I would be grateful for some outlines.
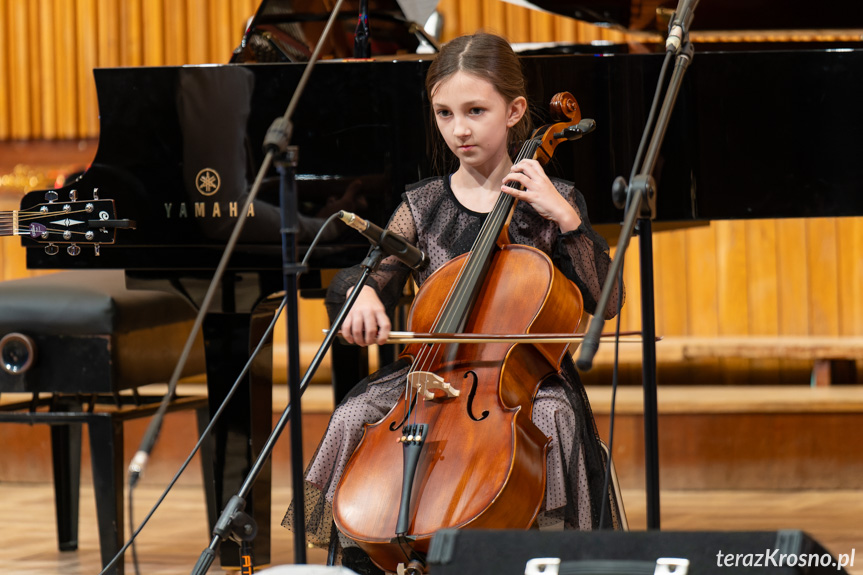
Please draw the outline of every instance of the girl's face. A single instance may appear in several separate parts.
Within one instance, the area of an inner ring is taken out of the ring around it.
[[[518,122],[526,110],[526,101],[520,97],[509,104],[489,81],[471,74],[459,71],[437,85],[433,91],[432,103],[437,125],[448,147],[456,155],[461,165],[491,172],[505,157],[508,161],[507,148],[507,130]]]

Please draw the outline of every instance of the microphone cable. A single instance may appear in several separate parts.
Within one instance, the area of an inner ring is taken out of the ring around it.
[[[274,330],[276,324],[287,303],[287,298],[283,297],[282,301],[274,314],[273,319],[262,336],[258,344],[219,407],[214,413],[192,450],[183,462],[162,493],[136,530],[132,522],[132,504],[134,485],[130,485],[128,501],[129,505],[130,529],[132,533],[129,539],[108,564],[100,571],[99,575],[104,575],[113,568],[126,551],[131,547],[136,575],[140,575],[135,547],[135,540],[155,513],[195,456],[219,419],[250,369],[253,362]],[[338,212],[328,217],[318,231],[302,261],[303,267],[307,264],[324,231],[338,216]]]
[[[612,391],[609,415],[609,431],[607,449],[608,447],[607,459],[605,469],[602,497],[602,504],[600,514],[599,529],[603,529],[606,508],[610,503],[608,494],[613,459],[612,458],[614,439],[614,432],[616,401],[616,395],[618,387],[619,373],[619,336],[621,329],[621,314],[623,299],[623,264],[620,270],[617,280],[618,286],[618,301],[615,334],[615,342],[612,377]],[[620,496],[616,492],[619,487],[615,486],[616,501]],[[618,508],[618,513],[622,512]]]

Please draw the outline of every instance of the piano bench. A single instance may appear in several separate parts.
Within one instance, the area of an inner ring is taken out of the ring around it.
[[[0,282],[0,388],[0,392],[39,393],[115,393],[121,390],[169,380],[194,322],[195,310],[179,296],[159,291],[126,289],[123,270],[87,270],[62,272],[31,278]],[[206,370],[201,337],[194,348],[183,375],[203,374]]]
[[[139,386],[169,381],[193,323],[195,312],[192,306],[176,295],[154,291],[126,289],[123,270],[87,271],[61,272],[33,278],[0,282],[0,401],[0,423],[50,424],[59,549],[77,550],[82,425],[88,425],[93,482],[95,491],[102,564],[107,564],[124,544],[123,480],[125,471],[123,422],[153,415],[162,397],[138,393]],[[196,409],[200,432],[210,419],[207,398],[174,398],[169,411]],[[200,337],[187,363],[184,375],[203,374],[206,370]],[[205,486],[212,484],[213,467],[202,453]],[[110,572],[120,575],[124,572],[122,561]],[[29,394],[22,399],[8,394]]]

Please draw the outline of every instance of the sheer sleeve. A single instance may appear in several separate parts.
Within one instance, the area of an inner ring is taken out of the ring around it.
[[[516,216],[510,226],[510,233],[514,242],[531,245],[546,252],[561,271],[576,284],[582,294],[586,311],[593,315],[597,315],[597,305],[610,264],[609,247],[606,241],[591,227],[588,216],[586,203],[582,195],[571,183],[553,178],[553,183],[558,190],[577,211],[583,223],[575,230],[564,233],[560,232],[557,224],[543,218],[524,202],[519,203],[516,210]],[[606,320],[616,316],[619,299],[624,295],[618,292],[618,286],[616,282],[614,291],[603,314]]]
[[[586,205],[582,194],[573,187],[568,199],[574,205],[583,222],[576,230],[558,234],[552,257],[556,264],[566,276],[573,280],[582,292],[586,310],[593,315],[597,315],[597,307],[610,265],[609,247],[605,239],[592,228],[588,218]],[[626,295],[619,293],[619,284],[615,282],[613,291],[603,314],[605,319],[612,319],[617,313],[619,299]]]
[[[409,267],[393,256],[387,256],[382,260],[378,269],[371,274],[367,284],[377,292],[388,313],[393,311],[401,296],[402,290],[411,271]],[[359,264],[339,271],[332,280],[328,288],[325,303],[330,321],[334,320],[347,297],[348,290],[355,286],[362,273],[362,266]],[[402,202],[396,210],[387,225],[387,229],[399,234],[409,242],[415,245],[417,241],[417,231],[408,203]]]

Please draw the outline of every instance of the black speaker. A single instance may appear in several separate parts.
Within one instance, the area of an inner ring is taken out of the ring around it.
[[[432,540],[427,558],[431,575],[524,575],[528,561],[539,558],[558,558],[561,562],[558,573],[629,573],[637,562],[654,566],[660,558],[681,558],[689,560],[688,573],[697,575],[738,573],[767,574],[797,574],[846,573],[844,566],[853,566],[854,551],[834,557],[806,533],[798,530],[763,532],[698,532],[642,531],[636,532],[602,531],[593,532],[563,531],[465,530],[441,530]],[[544,571],[533,566],[533,573],[543,572],[547,575],[557,572],[557,568]]]

